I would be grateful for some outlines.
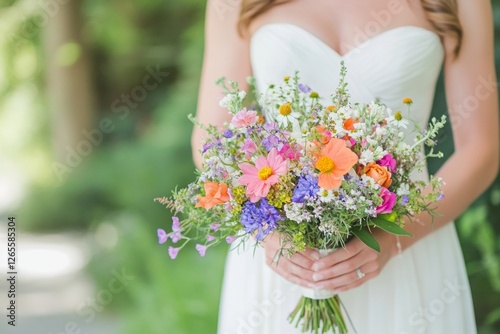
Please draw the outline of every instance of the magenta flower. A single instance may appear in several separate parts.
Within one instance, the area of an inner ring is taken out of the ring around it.
[[[383,201],[381,205],[379,205],[376,209],[376,213],[378,214],[383,213],[381,214],[391,213],[394,206],[397,198],[395,194],[391,192],[384,187],[381,187],[381,190],[379,194],[379,197],[381,197]]]
[[[168,248],[168,252],[171,259],[175,259],[177,256],[180,250],[180,248],[175,248],[171,246]]]
[[[257,120],[257,112],[253,110],[248,110],[244,108],[232,117],[231,123],[237,128],[246,127],[254,124]]]
[[[207,242],[211,242],[211,241],[215,240],[215,237],[212,235],[207,235],[206,240],[207,238]]]
[[[277,150],[274,147],[269,153],[267,157],[261,156],[258,157],[254,165],[247,163],[240,164],[239,167],[243,172],[243,174],[238,181],[240,185],[246,185],[246,194],[250,201],[254,203],[267,196],[271,186],[279,182],[279,176],[286,174],[287,170],[287,162],[282,156],[278,154]]]
[[[387,167],[390,172],[393,173],[396,171],[396,161],[391,153],[388,153],[381,159],[377,161],[377,163],[378,165]]]
[[[196,248],[196,249],[202,257],[205,256],[206,251],[208,247],[208,246],[203,245],[199,244],[197,244],[195,248]]]
[[[289,143],[285,143],[281,149],[280,149],[279,153],[284,159],[288,159],[293,161],[298,160],[301,156],[301,154],[297,147],[292,148]]]
[[[164,244],[168,239],[169,235],[162,229],[158,229],[157,231],[158,239],[158,243],[160,244]]]
[[[226,241],[229,245],[230,244],[237,238],[234,236],[228,236],[226,237]]]

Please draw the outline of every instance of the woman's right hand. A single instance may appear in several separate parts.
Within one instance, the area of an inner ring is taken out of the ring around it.
[[[312,270],[312,266],[315,261],[321,259],[319,254],[316,250],[307,249],[303,252],[294,253],[291,257],[284,255],[280,256],[280,250],[282,247],[282,240],[279,234],[275,232],[266,237],[262,244],[265,250],[266,258],[266,264],[278,274],[290,282],[304,287],[311,288],[315,288],[315,282],[312,277],[315,272]]]

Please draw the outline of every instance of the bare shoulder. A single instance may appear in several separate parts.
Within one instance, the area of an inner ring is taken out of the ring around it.
[[[206,34],[209,35],[213,32],[221,32],[225,35],[229,35],[238,36],[237,29],[241,7],[243,0],[208,0],[206,10]]]
[[[459,18],[463,31],[462,46],[460,54],[464,57],[468,57],[468,55],[477,55],[479,51],[484,51],[493,55],[493,33],[494,29],[492,8],[490,0],[457,0]],[[455,43],[450,39],[445,39],[444,43],[447,55],[452,55]],[[454,57],[448,57],[449,60]]]

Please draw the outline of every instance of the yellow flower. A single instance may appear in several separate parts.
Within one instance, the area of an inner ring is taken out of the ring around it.
[[[319,94],[318,93],[313,91],[313,92],[310,93],[310,98],[319,98]]]
[[[408,104],[412,104],[413,102],[413,100],[411,98],[407,97],[403,99],[403,103]]]

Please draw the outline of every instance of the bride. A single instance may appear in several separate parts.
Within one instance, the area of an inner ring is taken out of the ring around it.
[[[205,53],[197,116],[202,123],[220,125],[230,118],[218,105],[220,90],[214,83],[221,76],[238,81],[243,88],[247,76],[254,75],[259,90],[264,91],[268,84],[279,81],[298,70],[302,81],[325,97],[336,89],[341,61],[346,63],[348,88],[353,102],[368,102],[377,97],[392,110],[403,109],[402,97],[410,96],[414,102],[411,118],[425,126],[430,115],[437,77],[444,66],[446,93],[456,150],[437,174],[447,183],[444,188],[445,198],[439,202],[438,211],[441,215],[431,223],[430,216],[420,215],[405,226],[415,237],[398,239],[387,233],[374,234],[383,249],[378,254],[355,238],[341,249],[320,260],[317,251],[308,250],[277,262],[273,260],[280,243],[279,235],[271,235],[257,251],[233,251],[228,254],[219,318],[218,334],[285,334],[300,333],[286,319],[301,294],[299,286],[332,290],[340,295],[355,328],[349,332],[363,334],[453,333],[458,334],[476,334],[473,306],[461,251],[453,222],[494,180],[499,164],[497,95],[493,53],[493,28],[490,0],[480,0],[209,0],[207,5]],[[204,133],[197,128],[193,134],[194,160],[201,166],[199,151]],[[427,170],[415,177],[427,179]]]

